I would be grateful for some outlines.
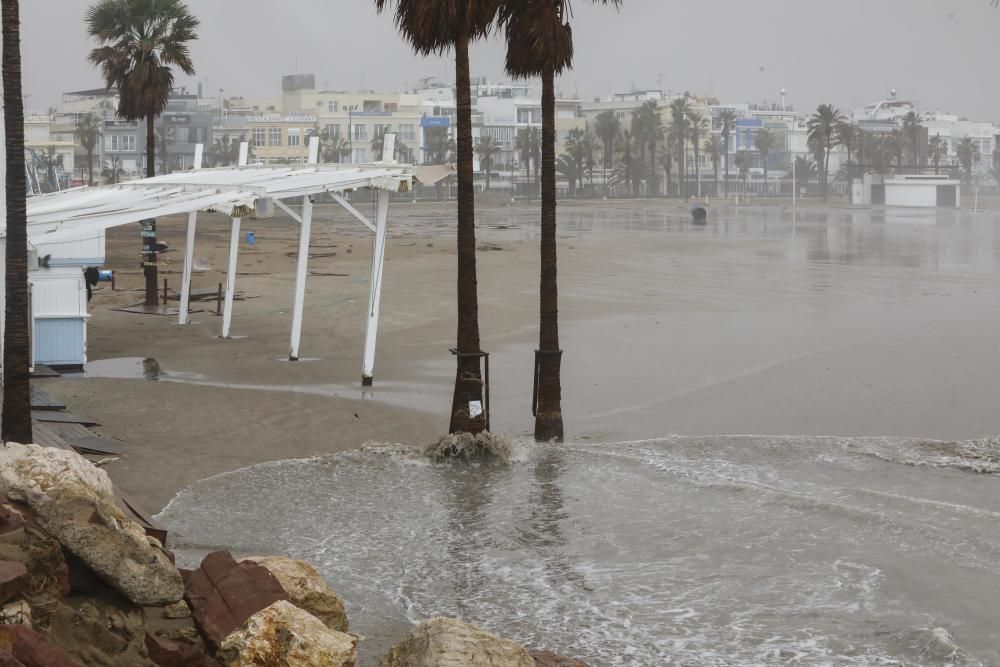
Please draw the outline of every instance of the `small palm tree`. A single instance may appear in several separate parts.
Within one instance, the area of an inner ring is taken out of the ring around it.
[[[518,154],[518,158],[524,167],[526,180],[530,180],[531,175],[530,172],[532,165],[534,165],[535,182],[537,185],[540,158],[541,154],[541,132],[539,128],[525,128],[520,130],[516,139],[515,148]]]
[[[108,89],[116,88],[119,92],[118,117],[130,121],[146,120],[146,177],[155,177],[155,157],[156,149],[155,120],[165,110],[174,82],[174,67],[190,77],[196,74],[187,45],[197,38],[198,21],[188,10],[182,0],[98,0],[86,13],[89,34],[98,41],[98,46],[90,52],[89,60],[101,69]],[[151,306],[159,305],[156,255],[146,251],[144,265],[146,288],[145,303]],[[144,251],[155,246],[155,238],[144,238]],[[155,221],[150,221],[151,228],[155,233]]]
[[[769,193],[768,184],[768,162],[769,154],[773,151],[777,144],[777,138],[775,134],[767,128],[763,128],[757,134],[755,138],[755,146],[761,155],[764,172],[764,186],[765,196]]]
[[[909,138],[910,146],[912,149],[911,161],[913,166],[919,166],[919,142],[923,120],[922,116],[914,111],[910,111],[904,117],[902,123],[903,133]]]
[[[6,322],[3,337],[3,377],[2,420],[0,424],[0,437],[5,442],[33,443],[30,403],[30,363],[29,302],[26,201],[27,195],[24,142],[24,121],[21,66],[19,0],[2,0],[0,6],[2,13],[2,71],[7,169],[6,178],[6,280],[5,284]]]
[[[932,137],[929,141],[929,156],[933,165],[934,165],[936,176],[940,173],[939,167],[941,159],[947,154],[946,143],[939,134]]]
[[[729,168],[730,138],[732,130],[736,127],[736,112],[730,109],[725,109],[719,114],[719,119],[721,126],[721,135],[723,139],[724,146],[725,178],[725,196],[728,197],[729,193],[728,183],[729,181]]]
[[[60,181],[58,173],[62,167],[64,162],[63,156],[58,154],[55,146],[48,146],[45,151],[40,156],[40,163],[45,172],[46,186],[43,190],[45,192],[54,192],[60,190]]]
[[[838,145],[837,134],[837,127],[847,119],[840,110],[829,104],[822,104],[808,121],[807,127],[809,138],[817,148],[822,150],[823,160],[820,165],[821,169],[820,177],[822,182],[823,202],[827,201],[828,178],[830,154],[833,148]]]
[[[614,146],[622,130],[621,124],[615,112],[611,110],[607,110],[597,115],[595,119],[594,130],[598,138],[602,142],[603,148],[602,168],[606,171],[611,168],[614,155]]]
[[[748,150],[740,150],[735,156],[734,163],[738,170],[743,184],[744,196],[748,195],[749,169],[752,163],[752,159]]]
[[[391,5],[395,7],[395,24],[416,52],[426,56],[454,50],[456,73],[455,83],[457,126],[458,208],[457,239],[458,269],[457,292],[458,319],[456,355],[457,369],[449,432],[479,433],[487,429],[488,424],[484,406],[484,385],[479,324],[479,308],[477,282],[471,87],[469,48],[471,41],[488,36],[497,15],[498,0],[375,0],[376,10],[381,13]]]
[[[963,180],[967,187],[972,185],[974,166],[981,160],[981,153],[978,144],[968,137],[961,140],[956,150],[962,172]]]
[[[542,185],[539,349],[536,353],[535,375],[537,390],[535,410],[535,438],[542,441],[563,440],[564,430],[561,403],[561,367],[562,353],[559,343],[556,227],[555,76],[571,67],[574,51],[571,28],[568,23],[569,13],[569,0],[507,0],[501,4],[499,17],[505,28],[507,42],[506,71],[516,77],[540,76],[542,81]],[[603,4],[620,5],[620,0],[594,0]]]
[[[719,190],[719,166],[723,156],[724,148],[722,139],[718,136],[713,134],[706,145],[706,151],[713,166],[714,190],[714,196],[718,197],[720,193]]]
[[[649,162],[647,196],[657,196],[658,190],[657,149],[663,139],[663,129],[662,118],[656,100],[647,100],[640,109],[640,122]]]
[[[701,198],[700,157],[700,142],[702,137],[709,130],[709,124],[706,118],[697,112],[691,111],[688,115],[689,133],[694,155],[694,161],[696,172],[697,192],[697,196]]]
[[[815,161],[807,157],[796,157],[794,161],[793,174],[793,188],[798,188],[799,183],[808,184],[811,179],[815,175],[817,170]]]
[[[475,150],[480,159],[480,168],[485,174],[485,190],[489,192],[491,183],[491,175],[494,165],[494,157],[500,151],[500,146],[493,136],[488,134],[482,134],[475,146]]]
[[[102,169],[101,175],[107,184],[116,184],[120,183],[122,177],[125,176],[125,172],[122,167],[120,159],[116,157],[112,157]]]
[[[98,114],[91,112],[82,117],[74,130],[74,138],[84,149],[87,155],[88,185],[94,186],[93,169],[94,153],[102,136],[103,128],[103,121]]]

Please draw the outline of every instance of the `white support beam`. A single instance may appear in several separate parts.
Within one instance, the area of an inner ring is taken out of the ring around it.
[[[387,191],[379,190],[376,225],[376,234],[374,243],[370,282],[369,307],[367,319],[363,364],[363,377],[362,381],[364,386],[372,386],[380,309],[380,304],[387,234],[387,227],[390,195]]]
[[[304,299],[307,275],[311,228],[313,213],[313,204],[310,198],[306,197],[303,203],[302,218],[299,238],[296,277],[289,361],[298,361],[304,309]]]
[[[238,165],[241,167],[245,167],[248,165],[249,153],[249,142],[244,141],[240,143],[239,160]]]
[[[396,135],[392,133],[387,133],[383,135],[383,147],[382,162],[386,164],[394,164],[395,146]]]
[[[241,222],[240,218],[233,218],[232,221],[230,247],[225,298],[222,331],[221,338],[230,338],[230,328],[232,317],[232,313],[235,290],[237,263]]]
[[[329,192],[330,196],[346,210],[368,228],[371,232],[376,232],[376,226],[373,224],[350,203],[339,194],[334,192]]]
[[[178,320],[179,324],[184,325],[189,323],[189,308],[193,258],[197,219],[197,212],[193,212],[188,215],[186,243],[180,301]]]
[[[275,206],[284,212],[296,222],[302,225],[303,219],[282,201],[275,199],[274,202]]]
[[[204,145],[200,143],[195,145],[195,152],[193,164],[193,170],[200,170],[203,165],[203,157]]]
[[[319,157],[320,139],[317,135],[310,138],[309,145],[308,164],[315,165],[319,163]]]

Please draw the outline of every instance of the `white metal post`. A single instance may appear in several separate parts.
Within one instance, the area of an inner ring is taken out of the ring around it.
[[[178,320],[179,324],[184,325],[189,323],[189,307],[193,257],[197,219],[197,212],[193,212],[188,214],[187,231],[184,264]]]
[[[222,332],[221,338],[229,338],[236,279],[236,275],[241,219],[233,217],[232,222],[230,247],[224,308]]]
[[[238,164],[240,167],[244,167],[248,165],[249,147],[249,142],[243,141],[240,145]]]
[[[311,198],[307,196],[304,200],[302,210],[298,250],[294,303],[290,347],[290,361],[297,361],[299,357],[299,349],[301,337],[304,306],[304,296],[307,277],[308,262],[313,212],[313,204]]]
[[[378,202],[376,226],[370,284],[369,305],[365,342],[363,365],[363,386],[372,386],[378,328],[383,271],[384,267],[388,215],[390,196],[389,192],[384,190],[378,190]]]

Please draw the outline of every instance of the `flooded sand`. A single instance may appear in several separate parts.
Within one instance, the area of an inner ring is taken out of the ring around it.
[[[345,598],[353,630],[366,636],[361,664],[374,665],[410,624],[437,615],[458,616],[531,646],[551,648],[598,665],[1000,665],[1000,615],[994,603],[1000,593],[1000,539],[995,528],[1000,512],[1000,452],[995,443],[952,444],[883,438],[675,437],[642,442],[526,448],[521,462],[506,466],[432,465],[385,446],[318,459],[266,464],[205,480],[179,495],[160,516],[174,531],[180,559],[192,565],[209,549],[223,544],[242,554],[281,552],[314,562]]]

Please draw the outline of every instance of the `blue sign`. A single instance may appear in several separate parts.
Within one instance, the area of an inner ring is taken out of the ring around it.
[[[444,127],[450,127],[450,118],[446,116],[423,116],[421,119],[421,127],[425,128]]]

